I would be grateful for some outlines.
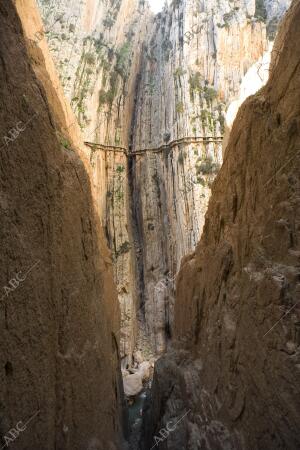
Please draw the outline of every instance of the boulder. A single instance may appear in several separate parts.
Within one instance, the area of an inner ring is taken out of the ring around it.
[[[142,374],[138,372],[137,373],[128,375],[123,378],[124,390],[126,396],[135,396],[139,394],[142,390],[143,389],[142,378]]]

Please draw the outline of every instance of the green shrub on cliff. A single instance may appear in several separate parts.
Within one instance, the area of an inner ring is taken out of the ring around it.
[[[215,174],[219,171],[220,167],[219,163],[214,163],[211,157],[206,157],[205,159],[201,161],[200,165],[196,165],[196,174],[199,175],[208,175]]]
[[[178,67],[174,72],[174,78],[177,78],[182,76],[187,72],[181,68],[183,67]]]
[[[264,0],[256,0],[255,5],[255,17],[261,21],[266,23],[267,19],[267,11],[264,2]]]
[[[94,57],[93,53],[89,52],[85,54],[85,60],[88,65],[94,65],[95,63],[95,55]]]
[[[123,173],[125,169],[126,168],[122,165],[118,165],[116,169],[116,172],[119,173]]]
[[[111,29],[115,22],[115,20],[109,13],[103,21],[103,26],[106,28]]]
[[[184,107],[183,102],[178,102],[176,105],[176,112],[180,114],[184,112]]]
[[[116,66],[115,70],[123,79],[127,79],[129,67],[130,65],[131,45],[129,41],[126,41],[119,49],[116,54]]]
[[[203,90],[204,94],[204,99],[205,97],[206,101],[211,102],[216,99],[218,94],[216,90],[213,87],[205,86]]]
[[[203,88],[202,87],[202,82],[203,78],[200,72],[196,72],[192,74],[191,74],[188,81],[189,83],[189,89],[191,101],[194,101],[194,96],[195,92],[197,92],[201,93]]]
[[[131,248],[131,246],[129,242],[130,241],[127,241],[123,242],[119,248],[116,253],[117,257],[121,255],[125,254],[129,252]]]

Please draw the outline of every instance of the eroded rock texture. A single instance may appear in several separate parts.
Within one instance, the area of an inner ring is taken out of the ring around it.
[[[172,350],[158,362],[155,373],[151,404],[151,415],[145,426],[146,443],[145,448],[150,449],[156,442],[159,449],[298,449],[300,444],[300,381],[299,326],[300,322],[299,289],[300,187],[299,183],[300,117],[299,109],[300,89],[300,3],[294,0],[277,38],[273,54],[271,75],[268,84],[256,95],[247,100],[239,112],[233,127],[221,170],[213,185],[203,233],[195,252],[184,259],[178,278],[175,311],[175,342]]]
[[[78,118],[86,139],[91,144],[86,148],[93,170],[93,181],[97,191],[97,209],[114,258],[115,277],[121,309],[121,352],[125,366],[131,363],[134,350],[140,350],[146,359],[164,351],[173,329],[174,303],[174,280],[183,256],[194,250],[201,234],[212,183],[222,163],[222,143],[226,129],[225,112],[230,104],[229,126],[239,104],[238,98],[243,100],[249,93],[241,92],[241,84],[251,69],[256,77],[255,91],[268,76],[268,64],[262,58],[270,49],[279,20],[290,0],[259,1],[199,0],[169,2],[160,14],[153,16],[144,2],[136,0],[109,1],[87,0],[80,2],[63,0],[57,4],[51,1],[38,0],[48,33],[47,38],[57,66],[64,89]]]
[[[139,70],[139,62],[143,37],[147,31],[147,23],[150,15],[149,8],[137,0],[128,0],[103,2],[98,0],[70,1],[62,0],[58,5],[45,0],[38,1],[44,21],[47,39],[57,67],[64,90],[78,119],[86,141],[102,145],[85,147],[93,170],[93,181],[95,188],[97,209],[104,231],[113,254],[115,279],[120,303],[122,326],[120,334],[121,342],[120,350],[125,364],[131,361],[136,339],[136,311],[139,303],[135,291],[135,255],[132,251],[134,245],[131,230],[131,219],[128,202],[129,194],[129,186],[127,180],[127,153],[129,149],[134,102],[136,77]]]
[[[118,355],[119,310],[114,286],[111,259],[92,200],[88,163],[80,149],[79,131],[70,108],[63,101],[63,96],[44,40],[32,41],[42,26],[34,1],[29,0],[6,1],[0,3],[0,78],[1,194],[0,198],[1,218],[1,280],[0,329],[1,336],[0,425],[1,445],[23,450],[85,449],[94,450],[120,448],[120,408],[121,396]]]
[[[166,348],[166,340],[172,335],[174,300],[174,279],[179,269],[182,257],[193,251],[201,235],[212,183],[222,163],[222,143],[226,127],[225,112],[228,106],[239,97],[242,80],[254,63],[258,62],[255,75],[261,83],[268,72],[268,65],[259,60],[269,48],[276,29],[276,22],[289,2],[283,2],[275,7],[274,3],[211,0],[207,1],[174,1],[154,18],[144,44],[140,74],[137,84],[137,95],[132,148],[137,154],[134,160],[132,174],[134,188],[132,198],[135,206],[138,235],[137,253],[139,257],[138,291],[144,308],[144,324],[140,329],[146,328],[146,333],[156,353],[161,353]],[[139,154],[144,148],[149,150]]]

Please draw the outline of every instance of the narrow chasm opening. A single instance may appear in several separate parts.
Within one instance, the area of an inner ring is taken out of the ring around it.
[[[209,201],[221,169],[232,125],[242,102],[263,87],[268,79],[272,46],[279,21],[288,5],[275,7],[275,1],[238,2],[158,1],[138,1],[76,2],[62,0],[57,4],[44,0],[37,0],[46,31],[34,39],[37,46],[46,38],[66,97],[78,121],[84,141],[82,147],[88,157],[97,212],[112,256],[114,280],[116,286],[121,319],[119,329],[115,332],[124,391],[130,434],[124,448],[149,450],[153,448],[173,450],[181,448],[211,448],[214,432],[223,438],[225,448],[235,445],[239,438],[228,434],[217,421],[211,426],[218,409],[217,387],[209,410],[206,394],[201,391],[200,400],[194,403],[194,391],[190,392],[187,378],[193,386],[198,383],[204,363],[199,355],[202,333],[204,306],[210,290],[196,284],[203,266],[195,268],[190,261],[191,280],[185,272],[186,290],[181,288],[181,300],[187,301],[176,316],[176,282],[183,259],[195,251],[202,234]],[[222,268],[218,287],[220,294],[215,303],[221,303],[220,298],[227,299],[226,288],[232,267],[232,249],[228,249],[228,218],[238,225],[241,200],[240,190],[246,179],[232,180],[231,210],[225,214],[220,201],[213,211],[212,231],[216,245],[222,246]],[[228,312],[215,320],[219,328],[224,321],[229,353],[234,346],[234,321]],[[235,391],[238,382],[231,381],[232,415],[242,416],[243,401]],[[267,126],[280,128],[283,120],[279,114]],[[188,414],[199,406],[201,419],[192,421]],[[173,363],[168,366],[163,357],[175,354]],[[5,366],[5,375],[12,376],[12,368],[8,362]],[[212,428],[206,429],[205,415]],[[154,373],[161,381],[153,382]]]

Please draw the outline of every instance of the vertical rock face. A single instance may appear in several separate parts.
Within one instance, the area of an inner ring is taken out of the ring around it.
[[[8,0],[0,4],[0,26],[1,146],[1,194],[0,198],[1,218],[1,315],[1,366],[0,421],[1,446],[12,445],[19,450],[64,449],[116,449],[119,445],[120,434],[119,406],[120,400],[117,335],[119,330],[119,313],[110,257],[93,203],[88,173],[88,163],[79,147],[79,131],[70,108],[62,101],[62,93],[43,36],[39,33],[42,25],[33,0]]]
[[[86,141],[102,145],[98,146],[92,144],[86,148],[93,170],[93,180],[97,195],[96,201],[101,222],[113,254],[115,278],[121,309],[122,326],[120,335],[121,341],[121,353],[125,363],[130,362],[135,343],[136,316],[135,275],[131,270],[134,263],[133,243],[131,235],[130,214],[128,205],[127,158],[133,113],[135,84],[138,71],[141,43],[147,30],[147,24],[150,10],[137,0],[129,0],[101,2],[97,0],[71,1],[62,0],[55,8],[53,3],[43,0],[38,1],[47,31],[47,38],[58,69],[65,92],[80,123]]]
[[[193,250],[201,234],[212,182],[222,163],[222,144],[225,128],[225,110],[239,96],[241,83],[248,70],[267,50],[274,34],[276,20],[282,13],[283,3],[277,9],[262,2],[220,1],[195,1],[186,2],[174,1],[159,14],[154,19],[144,44],[141,68],[137,85],[138,89],[133,134],[134,169],[132,174],[134,189],[132,198],[135,205],[140,254],[139,293],[145,307],[144,322],[155,352],[160,353],[165,349],[166,339],[172,332],[174,279],[179,268],[182,257]],[[264,80],[268,71],[268,67],[263,59],[254,70],[259,82]]]
[[[146,425],[147,449],[157,443],[157,448],[172,449],[184,448],[225,449],[298,449],[300,444],[299,426],[300,396],[299,370],[300,364],[299,341],[299,241],[300,237],[299,182],[300,117],[299,112],[300,86],[300,49],[297,44],[300,38],[300,3],[294,1],[278,36],[273,53],[271,77],[266,87],[245,102],[238,114],[231,133],[222,168],[214,183],[202,237],[194,253],[184,259],[178,278],[175,311],[175,338],[173,350],[157,364],[152,395],[152,417]],[[161,439],[161,429],[167,429],[167,439]]]
[[[210,0],[174,1],[154,18],[143,1],[129,0],[101,2],[96,0],[78,2],[62,0],[57,7],[45,0],[38,0],[48,31],[47,36],[59,70],[64,89],[79,120],[88,144],[87,150],[93,169],[93,179],[97,192],[98,211],[114,258],[115,277],[121,308],[121,352],[125,364],[130,363],[135,347],[143,351],[145,357],[165,351],[167,339],[172,335],[174,302],[174,280],[183,256],[194,250],[201,234],[212,183],[222,163],[222,143],[226,128],[225,113],[229,105],[228,124],[230,126],[240,102],[249,94],[249,81],[253,85],[252,71],[256,77],[255,90],[268,76],[268,64],[263,57],[270,48],[279,19],[289,4],[289,0],[275,1]]]

